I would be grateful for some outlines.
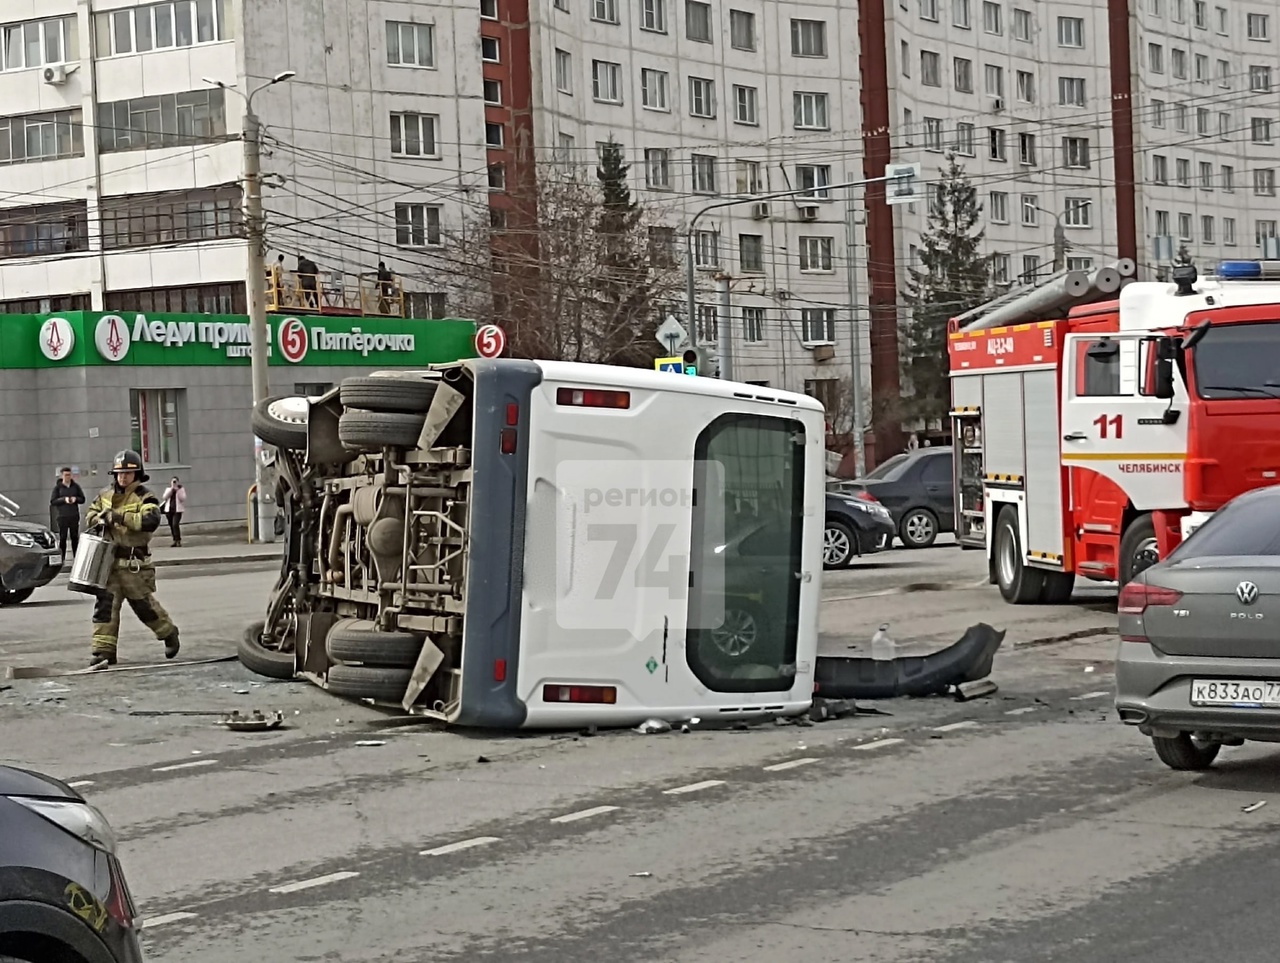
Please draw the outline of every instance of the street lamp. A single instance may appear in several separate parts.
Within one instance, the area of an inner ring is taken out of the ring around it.
[[[252,105],[253,97],[263,89],[288,80],[297,75],[294,70],[285,70],[246,94],[234,89],[235,85],[206,77],[201,79],[206,83],[242,97],[246,104],[242,138],[243,143],[244,219],[248,241],[248,260],[247,285],[250,319],[253,402],[255,406],[269,395],[268,362],[269,343],[265,307],[265,235],[261,188],[261,127]],[[258,499],[258,541],[263,542],[275,541],[274,520],[268,508],[272,498],[266,487],[265,466],[261,457],[255,452],[255,477]]]

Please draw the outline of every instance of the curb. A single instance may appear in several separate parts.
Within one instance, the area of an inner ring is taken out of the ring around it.
[[[266,554],[242,554],[219,556],[207,556],[157,559],[152,563],[156,568],[184,566],[239,564],[262,562],[279,562],[282,554],[277,552]]]
[[[1119,636],[1118,628],[1110,626],[1086,628],[1056,636],[1042,637],[1014,643],[1013,649],[1023,649],[1040,647],[1101,636],[1110,635]]]

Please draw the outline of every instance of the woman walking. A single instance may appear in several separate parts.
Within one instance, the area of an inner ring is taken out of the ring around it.
[[[180,522],[185,508],[186,492],[178,477],[174,476],[161,497],[162,512],[167,516],[172,538],[173,547],[181,547],[181,535]]]

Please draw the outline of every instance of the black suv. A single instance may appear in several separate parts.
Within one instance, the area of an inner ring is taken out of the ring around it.
[[[137,934],[135,908],[117,857],[115,835],[104,816],[64,782],[33,771],[0,765],[0,960],[18,960],[27,963],[141,963],[143,958]]]

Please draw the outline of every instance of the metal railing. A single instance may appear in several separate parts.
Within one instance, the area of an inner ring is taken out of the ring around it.
[[[266,272],[266,312],[281,313],[383,317],[405,317],[405,299],[400,279],[394,276],[389,280],[378,280],[376,273],[353,275],[336,272],[323,272],[316,274],[303,274],[293,271],[268,268]]]

